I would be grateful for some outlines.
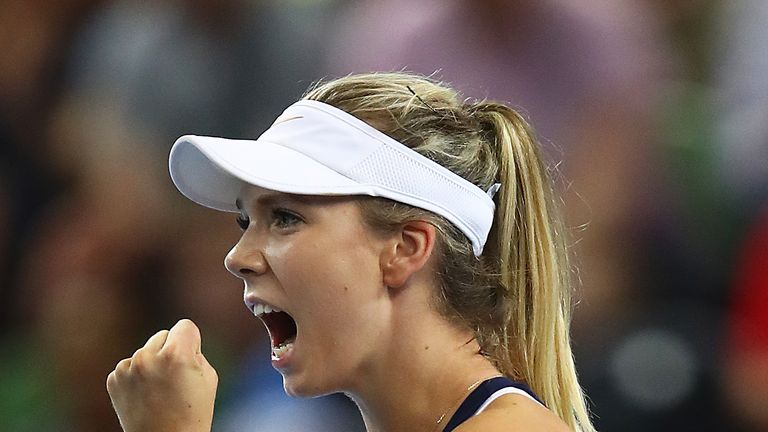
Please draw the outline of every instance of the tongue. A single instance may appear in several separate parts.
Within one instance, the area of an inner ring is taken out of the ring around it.
[[[294,340],[296,335],[296,328],[295,321],[287,313],[281,312],[275,312],[266,314],[261,317],[267,327],[273,346],[278,346],[285,342]]]

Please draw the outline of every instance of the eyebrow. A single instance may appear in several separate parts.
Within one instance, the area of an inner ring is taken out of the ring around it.
[[[270,192],[259,197],[255,202],[260,206],[269,206],[279,202],[283,202],[285,201],[303,204],[311,204],[317,201],[315,196],[284,193],[278,192]],[[243,201],[238,197],[235,202],[236,207],[240,210],[243,210]]]

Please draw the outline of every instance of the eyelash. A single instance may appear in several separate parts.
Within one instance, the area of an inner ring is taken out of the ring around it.
[[[272,211],[272,226],[279,228],[287,228],[298,223],[303,221],[299,216],[289,211],[282,209],[277,208]],[[286,219],[291,219],[288,221],[284,220]]]
[[[272,226],[279,228],[287,228],[295,224],[303,221],[303,219],[294,213],[279,208],[272,210]],[[250,218],[242,213],[237,216],[236,221],[239,226],[242,230],[246,230],[250,224]],[[288,221],[284,220],[286,219],[291,219]]]
[[[244,231],[247,229],[250,224],[250,219],[248,216],[241,213],[237,216],[236,221],[240,228]]]

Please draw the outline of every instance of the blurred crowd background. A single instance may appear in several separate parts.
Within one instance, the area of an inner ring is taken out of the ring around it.
[[[196,207],[176,193],[167,173],[167,154],[176,137],[188,133],[254,138],[313,82],[354,72],[408,70],[444,79],[472,97],[502,100],[520,108],[536,127],[562,195],[573,236],[577,304],[573,327],[577,364],[599,431],[768,430],[768,2],[762,0],[185,0],[1,0],[0,13],[0,431],[119,431],[105,388],[106,374],[157,330],[188,316],[203,329],[204,350],[221,375],[215,431],[362,431],[354,406],[341,396],[299,402],[282,395],[280,376],[271,369],[265,331],[242,305],[242,284],[225,272],[222,259],[240,233],[233,217]]]

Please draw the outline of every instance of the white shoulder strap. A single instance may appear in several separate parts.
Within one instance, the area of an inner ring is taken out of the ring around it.
[[[494,401],[500,397],[507,394],[515,394],[524,396],[534,401],[539,404],[542,404],[525,391],[515,387],[505,387],[494,392],[477,410],[473,415],[477,415],[481,413]]]

